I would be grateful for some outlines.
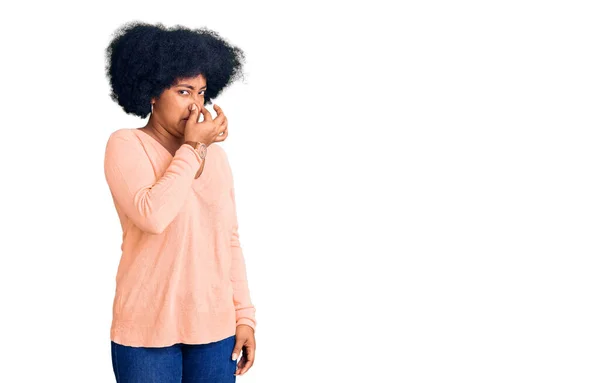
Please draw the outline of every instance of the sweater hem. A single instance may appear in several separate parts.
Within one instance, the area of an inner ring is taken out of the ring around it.
[[[126,336],[116,331],[111,331],[110,340],[113,342],[123,346],[134,347],[147,347],[145,348],[169,347],[180,344],[194,345],[211,343],[220,341],[235,335],[235,329],[233,333],[229,330],[216,335],[191,337],[174,338],[151,342],[145,342],[129,340]]]

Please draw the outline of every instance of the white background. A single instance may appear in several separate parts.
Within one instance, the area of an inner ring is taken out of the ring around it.
[[[229,118],[229,138],[220,145],[227,151],[234,174],[240,234],[257,321],[255,365],[238,382],[272,382],[596,382],[600,380],[599,240],[600,225],[599,138],[600,68],[599,13],[592,1],[522,1],[300,2],[78,2],[27,2],[2,11],[2,223],[1,276],[2,382],[113,382],[109,333],[116,271],[120,255],[121,229],[103,173],[104,148],[109,134],[118,129],[144,126],[147,121],[128,115],[110,99],[104,68],[104,50],[116,28],[132,20],[213,29],[246,52],[245,76],[215,100]]]

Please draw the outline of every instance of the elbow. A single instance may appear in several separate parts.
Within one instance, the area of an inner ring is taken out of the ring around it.
[[[146,191],[136,202],[133,213],[135,216],[136,225],[143,231],[150,234],[156,234],[154,235],[162,234],[166,228],[170,223],[171,218],[166,215],[152,203],[148,200],[148,194]]]
[[[141,230],[149,234],[158,235],[163,233],[168,225],[166,225],[162,222],[152,217],[143,218],[135,225]]]
[[[145,230],[146,232],[154,235],[158,235],[163,233],[166,228],[167,227],[161,226],[150,226]]]

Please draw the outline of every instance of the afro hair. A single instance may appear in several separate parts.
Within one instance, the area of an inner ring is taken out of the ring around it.
[[[118,103],[127,114],[131,114],[144,118],[151,112],[150,98],[158,97],[166,89],[176,84],[178,80],[203,75],[206,80],[207,88],[205,92],[204,105],[211,104],[212,99],[217,97],[227,85],[243,76],[242,66],[245,61],[244,52],[239,48],[230,44],[216,33],[206,28],[192,29],[179,25],[169,28],[160,23],[153,25],[143,22],[135,21],[124,24],[113,33],[111,41],[106,49],[106,74],[111,86],[111,99]]]

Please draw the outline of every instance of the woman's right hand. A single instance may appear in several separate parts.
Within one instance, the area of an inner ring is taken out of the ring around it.
[[[226,120],[221,108],[214,104],[215,109],[217,112],[217,117],[213,120],[211,113],[203,105],[200,111],[196,104],[191,104],[190,108],[196,107],[190,110],[190,114],[185,126],[184,137],[184,141],[195,141],[204,143],[208,147],[214,142],[220,142],[225,140],[228,135]],[[204,118],[202,122],[198,122],[199,112],[202,112]]]

